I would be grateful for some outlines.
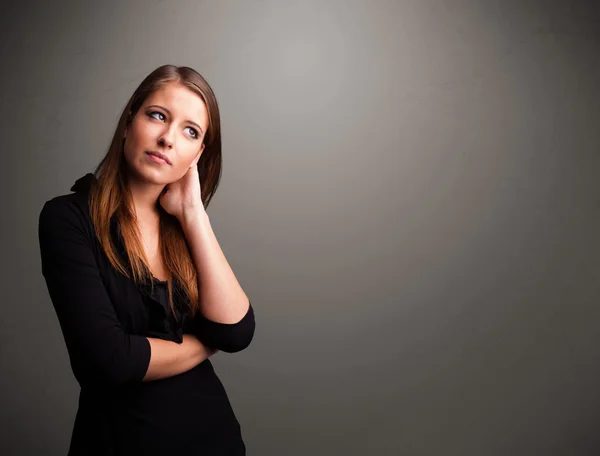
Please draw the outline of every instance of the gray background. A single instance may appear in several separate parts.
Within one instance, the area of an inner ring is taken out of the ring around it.
[[[104,155],[121,109],[144,75],[164,63],[193,66],[211,82],[222,108],[225,174],[208,211],[223,250],[256,309],[257,331],[252,346],[240,353],[213,358],[243,428],[249,455],[590,455],[600,453],[600,244],[599,189],[600,153],[600,15],[594,1],[193,1],[13,2],[1,6],[1,69],[3,303],[0,318],[0,401],[1,455],[66,455],[79,392],[40,269],[36,222],[44,201],[68,191],[75,179],[92,170]]]

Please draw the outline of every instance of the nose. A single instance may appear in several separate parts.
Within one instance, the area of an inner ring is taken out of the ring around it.
[[[170,129],[166,129],[163,133],[159,138],[158,140],[158,144],[162,147],[164,147],[170,149],[174,146],[173,145],[172,133]]]

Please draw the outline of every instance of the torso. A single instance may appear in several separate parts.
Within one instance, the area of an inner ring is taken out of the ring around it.
[[[222,454],[241,456],[246,454],[240,427],[223,386],[208,359],[182,374],[150,382],[129,382],[117,388],[111,387],[106,388],[95,382],[82,387],[68,455],[115,454]],[[149,296],[145,287],[141,287],[112,266],[94,233],[94,228],[88,212],[87,194],[75,193],[52,204],[62,204],[57,215],[63,217],[81,213],[80,223],[84,223],[90,236],[90,249],[94,254],[99,273],[123,331],[136,336],[156,337],[181,344],[180,329],[182,334],[194,334],[198,336],[212,327],[201,328],[191,318],[186,321],[182,330],[165,321],[165,313],[161,311],[161,304]],[[158,232],[157,228],[140,230],[142,244],[152,273],[159,279],[165,279],[167,275],[160,253]],[[230,337],[228,333],[214,333],[217,338]],[[222,327],[214,327],[210,331],[224,331]],[[76,372],[90,376],[82,368]],[[79,210],[73,211],[73,202]],[[188,303],[181,301],[182,307]]]

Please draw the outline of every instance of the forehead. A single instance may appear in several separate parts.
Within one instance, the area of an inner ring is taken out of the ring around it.
[[[180,117],[184,120],[191,120],[203,125],[207,124],[208,115],[206,106],[202,98],[190,89],[180,84],[172,82],[161,87],[149,95],[143,104],[144,106],[155,105],[163,106],[168,109],[173,117]]]

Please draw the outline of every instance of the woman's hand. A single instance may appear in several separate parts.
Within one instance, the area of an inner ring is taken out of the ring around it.
[[[161,339],[148,337],[147,339],[150,345],[151,356],[149,365],[143,381],[151,381],[174,376],[190,370],[212,356],[217,350],[208,347],[201,342],[196,336],[189,334],[184,334],[182,343],[175,342]]]
[[[188,345],[195,348],[197,350],[202,354],[202,358],[205,359],[210,357],[215,354],[218,350],[207,346],[202,343],[195,335],[191,334],[184,334],[182,344]]]
[[[200,154],[199,154],[182,178],[174,182],[167,185],[159,198],[159,202],[166,212],[174,216],[181,222],[187,215],[194,214],[203,213],[204,209],[201,192],[201,187],[197,165]]]

